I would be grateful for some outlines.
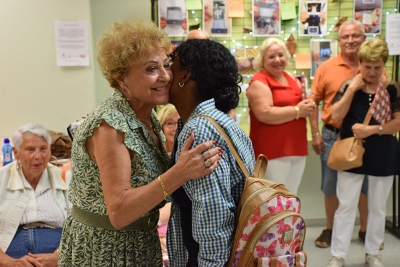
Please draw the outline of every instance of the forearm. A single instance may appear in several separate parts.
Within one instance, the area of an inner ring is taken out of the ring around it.
[[[13,259],[0,249],[0,267],[9,267],[13,266],[13,262],[12,264]]]
[[[379,130],[379,126],[373,126],[375,129],[376,134],[385,135],[392,135],[400,131],[400,114],[398,118],[395,118],[386,123],[382,125],[382,131]]]
[[[331,114],[332,118],[335,123],[339,123],[344,119],[348,112],[355,92],[349,88],[343,96],[339,101],[333,104]]]
[[[255,115],[258,120],[266,124],[276,125],[291,121],[292,121],[299,118],[299,115],[297,115],[297,112],[294,106],[288,106],[284,107],[271,107],[268,109],[264,111],[254,112]]]
[[[309,118],[309,122],[311,130],[311,134],[314,136],[317,133],[319,133],[318,116],[319,112],[317,107],[313,112],[311,116]]]
[[[123,191],[119,198],[114,200],[108,209],[110,219],[113,225],[116,229],[120,229],[132,223],[150,211],[164,200],[164,191],[160,181],[156,178],[147,185],[135,188],[131,188]],[[169,195],[183,185],[185,181],[173,168],[162,174],[160,178],[165,188],[165,192]]]

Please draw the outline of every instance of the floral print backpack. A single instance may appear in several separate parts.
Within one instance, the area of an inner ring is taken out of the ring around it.
[[[231,267],[305,267],[307,262],[307,254],[302,250],[305,238],[306,229],[304,220],[300,214],[300,199],[289,191],[283,184],[279,184],[264,178],[268,163],[267,158],[263,155],[259,155],[253,171],[253,178],[248,172],[235,148],[227,135],[217,122],[210,117],[204,115],[200,115],[209,120],[220,133],[223,136],[241,169],[246,176],[246,183],[240,201],[237,208],[235,237],[230,258],[226,266]]]

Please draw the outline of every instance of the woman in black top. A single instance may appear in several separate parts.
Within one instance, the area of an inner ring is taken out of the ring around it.
[[[330,266],[343,266],[344,262],[351,240],[361,186],[365,175],[368,175],[369,183],[368,195],[369,209],[365,242],[365,249],[366,253],[365,260],[368,266],[383,266],[381,256],[377,253],[384,237],[386,203],[392,184],[394,175],[400,174],[400,154],[399,143],[394,134],[400,131],[400,89],[395,81],[390,82],[382,76],[384,65],[388,57],[388,50],[386,42],[379,38],[366,41],[362,44],[358,52],[360,63],[360,73],[344,84],[335,97],[332,112],[332,118],[337,122],[342,122],[340,135],[343,139],[352,136],[364,140],[365,153],[363,157],[363,165],[358,168],[338,172],[337,194],[339,201],[339,206],[335,213],[333,230]],[[382,112],[374,112],[368,126],[363,124],[364,119],[371,105]]]

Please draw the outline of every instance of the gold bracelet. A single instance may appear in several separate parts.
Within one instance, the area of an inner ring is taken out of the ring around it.
[[[59,254],[60,250],[58,247],[54,252],[55,253]]]
[[[158,179],[161,185],[163,192],[163,196],[164,200],[167,200],[168,195],[165,189],[165,187],[163,181],[161,179],[161,175],[156,179]]]
[[[300,111],[298,107],[296,106],[294,106],[295,112],[296,112],[296,116],[295,119],[298,120],[300,115]]]

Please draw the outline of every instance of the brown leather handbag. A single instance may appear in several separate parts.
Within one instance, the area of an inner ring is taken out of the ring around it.
[[[341,139],[340,133],[337,140],[334,143],[329,154],[327,163],[328,167],[334,170],[341,171],[347,170],[358,167],[362,166],[363,162],[363,157],[365,150],[363,146],[363,140],[359,139],[355,137],[350,137],[343,139]],[[371,117],[370,108],[367,113],[364,120],[363,124],[368,125],[370,121]]]

